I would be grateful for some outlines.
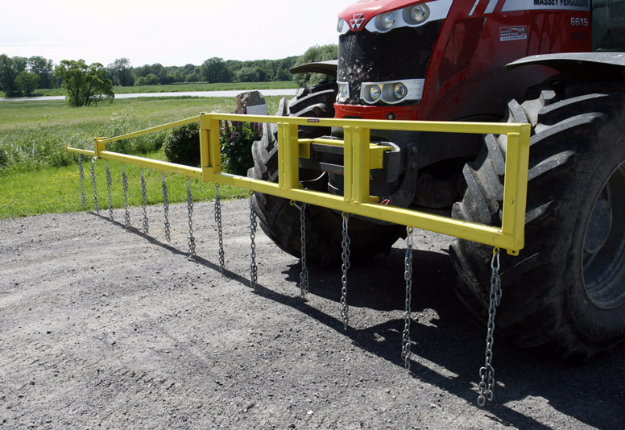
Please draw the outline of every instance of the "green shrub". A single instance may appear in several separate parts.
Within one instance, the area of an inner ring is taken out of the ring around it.
[[[262,133],[262,125],[257,123],[241,122],[235,121],[231,122],[225,121],[221,131],[221,135],[220,140],[221,144],[222,164],[225,171],[238,175],[246,176],[248,168],[253,167],[253,159],[251,151],[251,146],[255,140],[259,140]]]
[[[193,166],[198,166],[200,162],[199,135],[199,123],[194,123],[177,127],[171,130],[165,139],[164,152],[169,162]]]

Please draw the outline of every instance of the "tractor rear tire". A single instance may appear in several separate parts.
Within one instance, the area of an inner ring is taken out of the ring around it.
[[[285,199],[262,193],[253,193],[252,204],[262,230],[284,251],[296,257],[301,257],[300,212]],[[307,259],[324,265],[339,262],[341,257],[342,219],[340,214],[326,208],[307,204],[306,215],[306,231]],[[364,260],[389,251],[394,242],[405,233],[403,227],[392,225],[379,225],[358,217],[352,217],[349,222],[349,234],[351,241],[350,253],[352,261]],[[282,100],[276,116],[286,116],[334,118],[334,103],[336,96],[336,83],[325,83],[310,89],[304,88],[300,89],[296,97],[287,102],[286,98]],[[277,126],[273,124],[264,124],[262,138],[251,146],[255,166],[248,170],[248,177],[276,182],[278,181],[278,155]],[[306,188],[327,192],[327,175],[300,170],[300,179]],[[331,134],[331,129],[310,126],[299,128],[299,138],[313,138]]]
[[[562,357],[586,360],[613,347],[625,339],[625,85],[616,82],[570,83],[555,80],[553,84],[530,88],[527,100],[520,105],[514,101],[509,102],[508,122],[530,123],[532,128],[525,227],[525,246],[518,257],[501,255],[503,297],[497,315],[496,330],[522,348],[545,347]],[[485,146],[475,162],[466,165],[463,172],[468,186],[462,202],[454,204],[454,218],[500,226],[506,141],[504,136],[488,135],[485,139]],[[492,247],[457,239],[451,246],[452,259],[461,279],[456,291],[460,298],[479,319],[485,320],[487,315]]]

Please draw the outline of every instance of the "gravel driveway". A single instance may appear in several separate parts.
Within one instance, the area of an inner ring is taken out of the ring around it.
[[[415,237],[411,372],[406,371],[400,358],[405,286],[403,279],[404,241],[397,242],[391,254],[361,266],[353,265],[348,276],[350,327],[344,332],[340,312],[340,271],[334,268],[310,267],[310,293],[302,300],[297,285],[300,270],[298,260],[282,252],[259,231],[256,238],[259,280],[258,290],[249,288],[250,246],[248,200],[225,202],[223,207],[226,272],[220,273],[212,203],[195,204],[194,227],[198,259],[188,260],[186,206],[171,206],[172,241],[165,242],[161,207],[149,207],[150,235],[141,233],[141,208],[132,209],[132,224],[139,229],[123,229],[123,211],[115,211],[111,222],[107,211],[0,220],[0,428],[103,428],[364,429],[489,429],[494,428],[625,429],[625,346],[584,365],[555,362],[540,351],[520,351],[497,337],[493,359],[497,380],[495,400],[482,409],[476,406],[478,370],[484,361],[485,328],[473,322],[452,292],[456,277],[446,254],[451,239],[418,230]]]

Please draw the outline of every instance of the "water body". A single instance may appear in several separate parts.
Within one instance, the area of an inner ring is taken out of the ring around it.
[[[230,90],[226,91],[206,91],[184,92],[141,93],[129,94],[116,94],[114,98],[119,99],[135,98],[144,97],[186,97],[234,97],[238,94],[252,90]],[[25,101],[41,101],[64,100],[66,96],[44,96],[42,97],[31,97],[9,98],[0,98],[0,102]],[[265,96],[294,96],[298,89],[267,89],[265,90],[258,90]]]

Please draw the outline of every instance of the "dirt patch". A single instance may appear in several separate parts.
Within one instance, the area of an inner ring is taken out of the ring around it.
[[[350,327],[344,332],[340,312],[340,273],[337,269],[310,267],[310,294],[300,299],[298,260],[282,252],[260,232],[256,236],[259,284],[255,291],[249,287],[250,246],[248,201],[225,202],[223,209],[226,272],[221,275],[212,203],[196,203],[194,215],[197,261],[188,261],[186,206],[171,206],[172,241],[165,242],[161,207],[149,207],[150,235],[123,228],[123,211],[115,211],[111,222],[107,212],[41,216],[0,222],[0,428],[289,428],[374,429],[387,428],[452,429],[487,428],[588,428],[621,429],[625,427],[625,348],[621,347],[585,365],[561,364],[533,352],[519,351],[498,337],[493,360],[498,381],[495,401],[481,409],[476,406],[478,370],[484,360],[485,328],[474,323],[452,292],[456,276],[447,258],[448,238],[418,231],[414,259],[414,276],[411,372],[406,371],[400,358],[405,286],[403,279],[404,241],[398,241],[390,255],[350,269],[348,277]],[[132,224],[141,230],[141,210],[132,210]]]

